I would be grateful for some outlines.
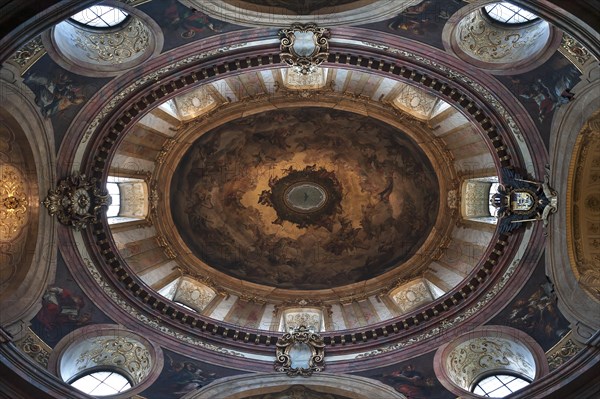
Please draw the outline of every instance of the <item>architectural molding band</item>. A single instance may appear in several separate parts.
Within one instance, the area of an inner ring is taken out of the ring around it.
[[[233,377],[227,377],[214,382],[198,390],[185,395],[182,399],[207,399],[220,398],[224,399],[245,398],[253,395],[274,393],[282,391],[289,387],[291,382],[289,376],[280,374],[253,374]],[[291,383],[297,383],[323,394],[332,394],[359,399],[385,398],[390,399],[407,399],[405,395],[401,394],[391,387],[373,379],[351,375],[339,374],[318,373],[300,381],[295,380]]]

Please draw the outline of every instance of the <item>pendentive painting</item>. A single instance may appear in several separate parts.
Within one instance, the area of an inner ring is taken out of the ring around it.
[[[64,336],[81,327],[92,324],[105,323],[113,323],[94,303],[91,298],[85,295],[70,273],[59,250],[57,260],[57,268],[55,281],[48,286],[42,297],[42,306],[40,310],[31,322],[31,328],[49,347],[54,347]]]
[[[398,392],[411,399],[454,399],[457,397],[443,387],[436,377],[433,369],[434,351],[426,354],[395,365],[383,368],[379,368],[366,372],[357,373],[362,376],[378,380],[392,387]]]
[[[535,339],[540,346],[546,351],[553,347],[569,330],[569,323],[558,309],[556,296],[553,291],[553,287],[545,275],[545,268],[544,257],[543,255],[528,283],[508,306],[487,324],[494,325],[506,325],[523,331]]]

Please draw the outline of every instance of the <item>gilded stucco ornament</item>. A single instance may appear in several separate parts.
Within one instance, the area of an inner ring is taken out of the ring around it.
[[[506,168],[502,168],[502,184],[499,185],[498,192],[492,196],[490,200],[493,206],[498,209],[497,213],[500,232],[504,234],[512,232],[527,222],[543,221],[543,226],[547,227],[549,216],[557,211],[558,207],[558,193],[549,186],[549,176],[546,174],[543,182],[532,181],[525,178],[513,170]]]
[[[562,54],[567,58],[581,71],[583,71],[585,65],[589,59],[593,57],[592,53],[574,38],[566,33],[563,33],[561,44],[559,51]]]
[[[100,63],[115,64],[123,63],[133,58],[138,54],[144,52],[148,47],[150,43],[150,34],[148,29],[142,21],[134,17],[124,29],[114,32],[99,32],[83,30],[75,30],[72,36],[72,40],[75,46],[83,50],[89,59]]]
[[[48,366],[48,361],[52,348],[50,347],[42,340],[28,327],[26,330],[26,335],[21,339],[15,343],[17,347],[30,357],[37,363],[46,369]]]
[[[46,53],[44,46],[43,46],[41,37],[38,35],[17,50],[9,60],[9,61],[18,65],[23,73],[40,58]]]
[[[319,372],[324,370],[324,349],[325,345],[322,337],[318,334],[313,332],[303,325],[291,332],[283,335],[276,344],[276,361],[274,367],[276,371],[285,373],[289,376],[302,376],[307,377],[313,374],[313,372]]]
[[[126,337],[116,336],[118,337],[100,337],[89,344],[89,349],[80,353],[76,360],[77,370],[83,371],[93,367],[102,366],[109,366],[125,369],[135,384],[140,383],[147,375],[152,365],[152,359],[150,353],[146,347],[134,339]]]
[[[327,58],[329,54],[329,45],[328,40],[330,31],[326,28],[320,28],[315,24],[293,24],[290,28],[279,30],[280,41],[281,60],[298,72],[304,75],[312,73],[317,71],[317,67],[323,63]]]
[[[29,205],[27,191],[27,183],[20,169],[10,165],[2,165],[0,168],[0,241],[8,242],[18,237],[23,229],[27,225],[29,218]]]
[[[56,189],[50,189],[43,203],[51,216],[57,215],[59,222],[78,231],[86,228],[89,223],[96,223],[98,220],[98,216],[102,208],[106,208],[111,202],[111,198],[106,191],[102,190],[97,183],[97,179],[93,178],[88,178],[84,175],[75,174],[60,181]]]
[[[562,366],[581,351],[585,346],[572,338],[572,331],[569,331],[561,340],[561,341],[548,351],[546,353],[549,367],[551,371],[555,370]]]

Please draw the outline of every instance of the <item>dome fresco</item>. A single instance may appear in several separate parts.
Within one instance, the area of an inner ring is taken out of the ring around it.
[[[413,256],[427,237],[436,220],[439,204],[438,181],[432,165],[413,140],[397,129],[375,119],[343,111],[311,107],[265,112],[229,122],[204,134],[192,144],[173,174],[170,193],[172,218],[185,242],[196,256],[210,266],[231,276],[265,285],[290,289],[323,289],[354,283],[383,274]],[[272,191],[270,198],[260,198]]]
[[[117,372],[132,384],[113,399],[285,399],[289,397],[341,399],[453,399],[483,392],[519,399],[554,397],[583,399],[600,397],[596,376],[600,365],[599,176],[600,166],[600,43],[595,22],[600,12],[587,0],[568,7],[555,0],[510,4],[536,16],[536,20],[514,24],[491,21],[485,10],[501,4],[490,0],[135,0],[102,2],[128,18],[105,30],[86,27],[69,19],[98,2],[83,0],[40,6],[33,0],[22,0],[0,10],[0,185],[0,397],[86,399],[75,380],[95,372],[99,381]],[[299,45],[317,41],[317,59],[286,51],[292,32]],[[546,200],[522,207],[517,202],[528,193]],[[510,379],[518,375],[529,384],[513,387]],[[500,214],[489,202],[502,198]]]

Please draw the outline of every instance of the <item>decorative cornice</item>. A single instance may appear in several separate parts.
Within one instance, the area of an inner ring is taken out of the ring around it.
[[[140,312],[137,308],[133,306],[119,294],[109,282],[108,283],[89,258],[83,258],[87,270],[91,275],[95,282],[114,303],[144,325],[156,331],[170,336],[180,341],[211,351],[226,355],[241,357],[245,357],[242,353],[224,348],[207,342],[201,339],[195,338],[174,329],[167,324],[163,323],[159,318],[154,318],[150,317],[145,313]],[[153,301],[154,308],[160,310],[165,309],[165,314],[167,309],[163,307],[159,307],[157,302]]]
[[[458,106],[466,108],[469,113],[477,118],[479,124],[483,125],[483,130],[487,131],[489,136],[494,138],[499,137],[497,132],[489,118],[483,117],[483,111],[477,107],[475,102],[467,100],[467,94],[463,93],[457,88],[452,88],[448,83],[442,83],[438,80],[428,77],[424,73],[413,70],[412,72],[406,67],[400,67],[388,64],[384,61],[380,61],[376,64],[372,61],[367,64],[373,69],[379,70],[396,75],[428,87],[430,89],[441,92],[445,97],[454,102],[458,102]],[[119,132],[125,130],[135,116],[141,112],[140,104],[136,103],[137,106],[123,111],[124,116],[117,120],[109,132],[109,137],[114,134],[114,139],[103,141],[95,159],[103,164],[109,164],[101,158],[105,158],[104,154],[109,154],[112,146]],[[220,74],[221,68],[218,64],[203,70],[201,73],[194,72],[188,76],[192,79],[182,77],[178,80],[184,88],[189,82],[195,82]],[[337,53],[330,55],[328,62],[344,64],[350,63],[363,66],[363,57],[352,58],[347,55]],[[437,313],[444,310],[443,306],[438,310],[432,310],[431,314],[424,312],[419,316],[411,318],[404,322],[406,328],[411,325],[416,325],[423,321],[428,320]],[[484,281],[479,275],[477,279],[472,279],[463,290],[463,294],[458,296],[458,298],[466,298],[469,292],[482,283],[478,280]],[[169,83],[163,83],[153,90],[157,99],[161,97],[158,93],[164,94],[170,91],[173,95],[174,86]],[[506,151],[507,147],[504,146],[497,152],[501,159],[500,163],[506,166],[510,165],[510,157]],[[232,72],[236,69],[244,67],[241,63],[233,64],[229,63],[227,68],[222,69]],[[273,62],[277,61],[275,57],[269,57],[263,56],[260,63]],[[245,62],[245,68],[249,68],[252,64],[259,65],[258,61],[255,62],[251,59]],[[454,306],[459,301],[455,298],[454,301],[450,301],[445,307]],[[202,55],[189,58],[187,62],[192,62],[192,59],[203,59]],[[160,70],[165,72],[172,71],[171,67],[164,67]],[[96,231],[103,236],[101,226],[97,225]],[[122,267],[118,268],[120,275],[124,272],[129,275]],[[123,274],[121,277],[122,281],[131,281],[130,277],[124,278]],[[147,107],[150,105],[147,95],[144,99]],[[145,290],[142,294],[153,296]],[[177,313],[174,318],[179,318],[178,311],[172,310]],[[117,105],[110,102],[109,108]],[[165,304],[164,309],[173,309]],[[132,90],[135,84],[130,86],[127,90]],[[158,298],[156,298],[157,303],[163,302]],[[101,170],[103,167],[97,168],[96,166],[95,170]],[[187,321],[191,316],[185,315]],[[489,262],[490,270],[493,264]],[[412,54],[405,52],[407,56]],[[89,132],[93,129],[90,126]],[[340,336],[340,343],[343,341]],[[112,253],[110,258],[113,259]],[[148,299],[148,303],[152,300]],[[180,317],[184,317],[183,313]]]

